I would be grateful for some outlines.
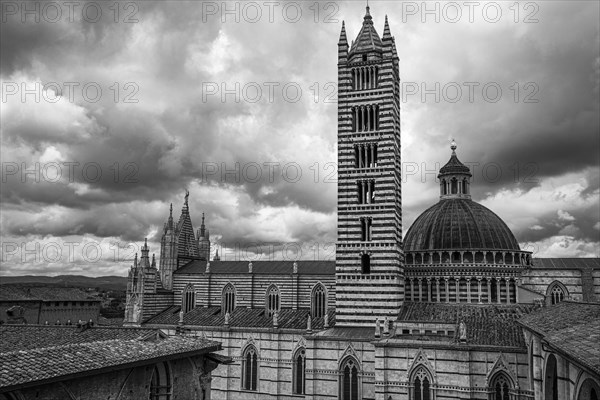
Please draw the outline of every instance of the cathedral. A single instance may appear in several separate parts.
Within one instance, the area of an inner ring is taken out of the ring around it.
[[[179,219],[175,223],[172,206],[163,229],[158,266],[146,243],[129,271],[125,325],[157,328],[169,335],[197,335],[222,343],[222,354],[234,360],[213,372],[210,392],[214,399],[448,400],[453,399],[503,400],[597,400],[600,393],[600,265],[598,258],[579,259],[533,258],[531,253],[523,250],[505,222],[489,209],[471,199],[471,171],[459,159],[459,150],[453,141],[447,162],[439,171],[439,200],[424,211],[402,237],[400,94],[399,58],[386,16],[382,36],[378,35],[368,6],[357,38],[349,44],[343,22],[338,44],[338,200],[336,261],[221,261],[217,254],[211,261],[210,236],[203,215],[200,229],[194,233],[187,192]]]

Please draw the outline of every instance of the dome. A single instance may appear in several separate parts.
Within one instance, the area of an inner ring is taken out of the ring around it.
[[[415,221],[408,231],[404,241],[404,252],[412,251],[473,249],[494,250],[513,250],[520,251],[518,243],[508,226],[497,215],[487,208],[467,198],[451,198],[443,199],[422,213]]]

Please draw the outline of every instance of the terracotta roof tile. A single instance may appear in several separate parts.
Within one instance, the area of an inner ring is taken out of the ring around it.
[[[21,325],[19,326],[2,326],[0,331],[2,338],[2,351],[0,351],[0,387],[4,388],[41,381],[66,379],[67,377],[88,371],[105,369],[140,362],[187,353],[216,351],[221,349],[219,343],[200,338],[181,336],[167,337],[148,341],[148,336],[154,332],[158,334],[158,330],[145,329],[113,328],[109,334],[110,328],[89,328],[80,333],[76,327],[46,327]],[[60,332],[66,337],[61,339]],[[50,336],[43,338],[44,333]],[[33,345],[39,340],[37,346]]]
[[[297,261],[298,265],[298,275],[335,275],[335,261]],[[293,261],[255,261],[253,264],[253,274],[292,274],[293,270]],[[210,272],[213,274],[248,274],[249,265],[249,261],[210,261]],[[206,261],[191,261],[174,272],[177,274],[191,274],[204,273],[206,269]]]
[[[251,309],[239,307],[230,314],[229,327],[268,328],[273,328],[273,319],[267,316],[264,308],[255,308]],[[220,307],[197,307],[184,315],[184,325],[201,326],[224,326],[224,316],[222,315]],[[288,309],[283,309],[279,311],[278,326],[281,329],[305,329],[307,326],[307,320],[311,310],[305,309],[300,309],[296,310]],[[170,325],[177,325],[179,320],[179,312],[181,308],[178,306],[172,306],[161,313],[147,320],[145,324]],[[324,318],[316,318],[311,321],[312,329],[317,330],[322,329],[324,324]],[[329,326],[335,325],[335,314],[333,310],[329,310]]]
[[[467,327],[467,344],[498,346],[525,347],[522,329],[517,325],[516,320],[532,311],[535,306],[531,305],[490,305],[468,304],[414,303],[406,301],[399,312],[399,321],[413,321],[437,323],[456,323],[456,335],[458,335],[458,325],[463,319]],[[454,341],[459,341],[457,336]]]
[[[549,345],[572,357],[580,363],[600,374],[600,303],[580,303],[565,301],[553,306],[545,307],[521,319],[520,324],[540,334]]]

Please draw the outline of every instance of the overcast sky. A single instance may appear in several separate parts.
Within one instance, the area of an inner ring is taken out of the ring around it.
[[[364,2],[228,3],[226,11],[220,2],[120,2],[77,2],[74,7],[61,2],[3,2],[1,31],[2,263],[2,275],[39,274],[124,275],[145,236],[153,253],[160,254],[159,239],[172,202],[175,220],[179,217],[187,188],[193,224],[198,229],[203,211],[214,243],[228,259],[272,252],[272,258],[293,258],[301,245],[303,258],[333,258],[336,233],[337,44],[343,19],[350,41],[359,33],[365,11]],[[438,200],[439,191],[434,172],[450,158],[449,140],[456,138],[459,158],[474,170],[473,198],[498,214],[509,225],[522,247],[538,257],[598,257],[600,245],[599,140],[600,39],[597,1],[482,2],[478,5],[428,2],[426,14],[420,2],[369,2],[377,33],[382,34],[386,13],[399,55],[403,94],[402,103],[403,213],[404,233],[420,213]]]

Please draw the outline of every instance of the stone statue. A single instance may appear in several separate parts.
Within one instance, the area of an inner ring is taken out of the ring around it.
[[[294,262],[293,265],[293,273],[296,274],[298,273],[298,266],[297,262]]]
[[[206,267],[205,273],[206,271],[206,273],[210,273],[210,262],[207,262]]]
[[[311,325],[312,325],[311,317],[309,314],[307,321],[307,331],[312,331],[312,329]]]
[[[380,337],[381,335],[381,330],[380,321],[377,317],[375,331],[375,337]]]
[[[249,262],[248,267],[249,271],[247,272],[252,273],[253,271],[253,263],[251,262]]]
[[[224,324],[227,325],[229,325],[230,319],[230,313],[228,312],[226,312],[224,320]]]
[[[324,328],[329,328],[329,317],[327,313],[326,313],[324,317]]]
[[[466,325],[464,321],[461,321],[459,325],[459,340],[462,342],[466,342],[467,338],[467,329]]]
[[[273,315],[273,327],[278,327],[278,312],[274,312]]]
[[[389,321],[387,317],[385,317],[383,324],[383,333],[385,336],[389,335]]]

